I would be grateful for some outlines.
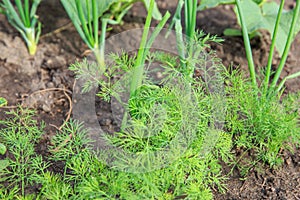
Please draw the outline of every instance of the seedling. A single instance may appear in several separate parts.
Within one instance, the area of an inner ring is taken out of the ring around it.
[[[2,4],[0,6],[2,9],[2,11],[6,16],[10,24],[18,30],[22,36],[26,43],[29,51],[30,56],[35,54],[37,50],[37,46],[41,32],[41,24],[38,20],[38,16],[36,14],[37,9],[39,4],[40,4],[41,0],[33,0],[30,6],[30,0],[24,0],[23,4],[21,0],[15,0],[15,3],[17,8],[15,9],[11,1],[12,0],[2,0]]]

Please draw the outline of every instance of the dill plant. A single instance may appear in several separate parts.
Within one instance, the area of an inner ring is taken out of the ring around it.
[[[234,71],[231,75],[227,73],[228,79],[229,87],[226,87],[228,98],[227,128],[228,131],[234,135],[235,145],[239,148],[244,148],[246,152],[253,151],[254,162],[250,162],[245,166],[241,166],[241,168],[253,168],[259,160],[269,164],[271,167],[275,167],[282,163],[281,152],[282,149],[287,149],[293,152],[290,143],[295,144],[299,143],[299,127],[298,123],[299,117],[297,104],[295,104],[300,95],[290,94],[282,98],[281,103],[277,97],[269,98],[267,102],[262,100],[258,101],[256,95],[257,91],[253,90],[252,85],[249,81],[244,79],[244,75],[240,72]]]
[[[299,16],[300,2],[296,0],[296,5],[294,9],[290,11],[283,11],[285,1],[280,1],[280,6],[274,2],[245,0],[225,1],[216,1],[201,1],[199,8],[201,10],[206,7],[213,7],[220,4],[235,4],[235,10],[237,17],[242,29],[241,35],[243,38],[246,51],[246,58],[248,62],[248,70],[251,76],[248,78],[242,73],[234,70],[229,73],[230,69],[225,72],[226,84],[226,99],[228,111],[226,115],[226,128],[229,133],[233,133],[234,144],[245,151],[240,160],[251,151],[253,157],[248,160],[246,165],[238,164],[242,169],[242,174],[246,175],[249,169],[255,167],[260,160],[268,164],[272,167],[276,167],[283,161],[281,157],[282,148],[292,151],[290,144],[299,144],[299,127],[298,123],[299,119],[298,109],[286,101],[292,96],[294,97],[293,102],[297,103],[296,94],[290,94],[283,96],[285,82],[290,79],[299,77],[299,72],[286,76],[279,82],[279,78],[286,62],[291,45],[295,37],[299,30]],[[258,73],[258,68],[254,64],[250,42],[251,35],[259,28],[264,28],[271,32],[271,43],[267,66],[262,71],[262,73]],[[280,61],[275,70],[272,70],[272,61],[274,56],[275,46],[281,57]],[[254,12],[246,12],[251,8]],[[291,107],[295,108],[291,112]]]
[[[228,86],[228,93],[230,104],[231,114],[229,114],[228,123],[231,124],[230,129],[234,134],[237,146],[245,148],[247,151],[254,150],[255,163],[250,164],[252,168],[258,160],[262,160],[264,163],[268,163],[272,168],[283,162],[280,156],[282,148],[292,151],[289,142],[293,144],[299,144],[299,137],[298,135],[299,127],[298,123],[299,119],[298,109],[290,111],[291,104],[286,104],[286,101],[292,93],[287,96],[282,96],[283,92],[283,85],[287,79],[294,78],[299,76],[299,72],[288,76],[278,83],[279,77],[285,64],[290,47],[294,37],[294,31],[299,14],[300,2],[297,1],[296,6],[293,12],[293,17],[290,25],[289,32],[285,45],[284,51],[278,67],[273,73],[271,67],[278,28],[283,9],[284,1],[281,2],[278,12],[271,45],[268,63],[260,86],[257,81],[258,76],[253,62],[250,43],[240,0],[236,1],[240,21],[242,26],[244,40],[250,74],[250,78],[251,84],[249,84],[248,79],[243,80],[242,76],[235,72],[236,78],[232,75],[228,75],[232,86]],[[271,74],[275,75],[271,80]]]
[[[6,159],[7,162],[6,165],[1,167],[0,174],[1,180],[0,178],[1,187],[6,186],[7,195],[10,196],[14,190],[14,197],[18,196],[19,191],[22,198],[28,195],[25,192],[28,185],[33,183],[32,179],[35,173],[32,167],[35,163],[39,162],[41,158],[35,154],[35,146],[38,141],[43,133],[44,124],[40,124],[40,127],[38,126],[36,121],[32,119],[34,112],[30,110],[19,107],[16,111],[11,111],[7,113],[12,118],[5,120],[1,120],[0,124],[4,126],[4,128],[0,130],[0,137],[3,144],[7,147],[7,151],[11,158],[12,159]],[[45,168],[41,168],[38,170],[42,170]],[[7,192],[10,190],[12,190],[11,192]]]
[[[36,151],[36,147],[42,138],[41,137],[44,132],[44,123],[38,123],[34,120],[35,112],[31,110],[20,107],[6,113],[8,117],[0,122],[3,127],[0,131],[0,139],[7,149],[5,160],[1,160],[0,173],[0,198],[9,200],[18,199],[67,199],[75,197],[76,193],[73,188],[75,177],[71,178],[71,174],[62,173],[62,174],[53,172],[50,167],[58,162],[64,162],[69,168],[71,159],[75,160],[77,154],[81,159],[85,159],[84,155],[92,156],[87,152],[90,152],[88,140],[84,137],[86,133],[83,129],[80,123],[73,121],[68,122],[61,131],[53,139],[53,148],[49,147],[49,155],[39,155]],[[83,166],[80,162],[77,169],[83,170]],[[70,133],[74,134],[70,140]],[[32,191],[32,188],[36,188],[36,191]],[[71,141],[66,142],[67,138]]]
[[[124,107],[127,114],[123,116],[120,130],[110,134],[105,134],[104,139],[113,149],[122,149],[122,152],[113,152],[108,149],[102,149],[96,152],[99,162],[95,161],[95,155],[82,157],[78,156],[69,159],[65,171],[67,175],[77,183],[78,198],[103,198],[138,199],[142,198],[151,199],[171,199],[183,197],[195,199],[212,199],[211,187],[216,187],[222,191],[224,187],[222,182],[225,178],[221,174],[221,166],[219,162],[219,156],[226,161],[230,160],[231,137],[220,130],[210,130],[209,125],[221,123],[220,119],[212,116],[223,107],[213,104],[218,95],[212,95],[211,90],[219,90],[213,85],[221,85],[220,70],[222,66],[209,47],[207,41],[219,41],[218,38],[195,31],[189,45],[182,40],[182,45],[190,51],[184,58],[161,52],[153,53],[149,51],[156,37],[168,19],[170,14],[166,14],[150,36],[149,31],[154,1],[152,0],[150,6],[139,50],[135,56],[130,57],[125,53],[111,55],[112,64],[108,66],[103,74],[105,79],[95,76],[97,72],[97,64],[85,61],[72,64],[70,69],[75,72],[77,78],[83,78],[84,82],[83,88],[84,92],[90,91],[95,86],[100,86],[100,92],[96,94],[111,102],[113,97]],[[159,61],[165,76],[162,80],[155,81],[151,80],[151,71],[147,70],[154,61]],[[203,70],[206,74],[203,80],[192,80],[195,69]],[[187,69],[177,63],[179,58],[184,63],[188,63],[191,68]],[[126,101],[122,100],[122,94],[128,92],[129,97]],[[221,137],[215,141],[206,140],[213,136]],[[62,155],[70,155],[62,150]],[[97,163],[98,167],[94,167],[92,163]],[[80,169],[80,163],[85,166]],[[106,160],[111,162],[107,165]]]

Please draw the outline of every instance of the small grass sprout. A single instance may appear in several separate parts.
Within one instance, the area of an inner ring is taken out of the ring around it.
[[[30,55],[34,55],[36,52],[39,39],[41,32],[41,22],[38,21],[38,17],[36,14],[37,9],[41,1],[42,0],[32,0],[34,1],[26,0],[23,1],[19,0],[15,0],[16,8],[16,10],[11,0],[2,0],[2,3],[0,5],[1,9],[2,7],[2,12],[5,14],[10,24],[19,31],[21,35],[25,41],[27,45],[28,49]]]

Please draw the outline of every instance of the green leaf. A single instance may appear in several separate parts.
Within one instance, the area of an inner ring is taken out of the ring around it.
[[[8,0],[3,0],[3,6],[5,13],[6,17],[7,15],[8,20],[16,29],[21,30],[21,31],[26,29],[26,28],[19,16],[14,7],[12,3]]]
[[[155,1],[152,15],[153,18],[157,20],[161,20],[162,18],[162,16],[157,6],[156,2]],[[144,3],[147,10],[148,12],[150,4],[150,0],[143,0]]]
[[[252,33],[260,29],[264,29],[268,31],[272,36],[274,28],[276,22],[277,12],[279,8],[278,4],[274,2],[268,2],[264,3],[261,7],[251,0],[242,0],[241,3],[242,8],[245,19],[246,26],[249,33]],[[291,11],[285,11],[282,15],[278,31],[277,39],[275,44],[276,48],[280,55],[282,55],[288,35],[289,30],[291,25],[291,21],[293,16],[293,10]],[[294,35],[300,31],[300,21],[298,18],[298,22],[295,31]],[[236,8],[235,10],[236,14],[238,15]]]
[[[7,149],[5,145],[1,143],[0,144],[0,154],[3,155],[6,153]]]
[[[0,107],[6,106],[7,104],[7,100],[5,98],[1,97],[0,98]]]
[[[202,10],[215,7],[219,5],[226,4],[234,4],[235,2],[235,0],[201,0],[200,2],[200,6],[198,8],[199,11]]]

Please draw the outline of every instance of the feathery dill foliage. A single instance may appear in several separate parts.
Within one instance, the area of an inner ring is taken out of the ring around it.
[[[214,104],[217,97],[224,95],[218,91],[223,89],[214,86],[222,84],[221,72],[223,68],[206,41],[218,41],[214,37],[206,36],[201,32],[197,32],[197,37],[193,46],[190,40],[190,46],[195,52],[185,59],[194,69],[204,72],[203,77],[193,80],[186,76],[188,70],[178,65],[180,57],[161,52],[156,52],[145,55],[145,68],[142,79],[142,85],[130,94],[129,98],[122,99],[129,90],[137,57],[125,53],[110,55],[112,61],[102,77],[97,76],[97,66],[86,61],[72,65],[70,69],[75,72],[77,78],[82,78],[86,84],[83,89],[84,93],[96,85],[101,89],[97,95],[106,100],[116,99],[122,105],[129,114],[119,131],[112,134],[107,134],[105,138],[109,144],[122,149],[126,152],[136,154],[136,158],[129,158],[116,162],[115,170],[96,160],[94,155],[80,157],[78,154],[67,161],[65,172],[67,178],[81,184],[75,186],[75,191],[78,191],[77,198],[105,198],[136,199],[142,198],[153,199],[173,199],[177,197],[212,199],[211,187],[216,187],[222,191],[225,186],[221,183],[225,178],[221,174],[220,158],[227,162],[231,159],[231,136],[217,129],[217,138],[215,143],[206,139],[210,136],[207,132],[214,123],[218,123],[220,119],[216,116],[212,117],[216,110],[224,113],[224,110],[217,109],[225,106]],[[168,147],[176,155],[170,164],[159,168],[154,168],[163,162],[145,154],[162,151]],[[129,163],[132,168],[138,167],[142,163],[146,163],[148,173],[129,173],[127,168]],[[212,147],[207,152],[203,151],[206,142],[211,142]],[[151,66],[154,62],[161,67],[152,70]],[[160,72],[162,78],[156,78],[153,74],[157,73],[156,69]],[[181,143],[185,143],[187,148],[182,149]],[[72,155],[63,151],[62,155]],[[153,170],[149,170],[149,166],[153,166]],[[93,166],[97,163],[97,167]]]
[[[218,153],[227,152],[230,148],[226,144],[231,142],[230,138],[223,137],[226,142],[220,140],[214,153],[210,153],[204,158],[199,157],[199,151],[201,147],[201,139],[193,142],[193,148],[189,148],[183,155],[170,165],[160,169],[145,173],[129,173],[125,171],[121,171],[110,168],[99,161],[97,157],[84,149],[76,154],[66,152],[64,148],[55,153],[68,155],[62,159],[67,161],[65,167],[65,181],[75,183],[74,188],[75,194],[73,199],[89,199],[102,198],[113,199],[117,198],[122,199],[137,199],[141,198],[152,199],[173,199],[182,196],[190,198],[212,199],[212,193],[209,187],[216,187],[223,188],[222,181],[225,178],[221,176],[221,167],[218,158]],[[64,141],[64,137],[68,136],[67,132],[61,136],[61,140],[56,142],[58,144]],[[130,138],[126,136],[122,139],[132,142],[136,140],[135,138]]]
[[[275,96],[267,100],[262,99],[258,100],[254,94],[261,91],[254,90],[249,80],[243,78],[243,74],[234,70],[231,74],[227,73],[226,75],[229,86],[226,87],[228,110],[226,120],[226,130],[233,134],[234,139],[234,143],[237,147],[246,150],[244,151],[254,150],[254,162],[249,161],[249,166],[242,166],[242,168],[252,168],[257,162],[261,160],[265,163],[269,164],[272,168],[283,162],[281,155],[281,150],[286,149],[292,151],[290,144],[299,144],[299,94],[292,94],[282,97]]]
[[[219,163],[219,154],[226,156],[229,151],[231,140],[227,136],[218,141],[215,149],[204,157],[198,154],[201,147],[201,138],[195,139],[188,150],[181,156],[171,164],[162,168],[145,173],[131,173],[124,171],[117,170],[106,165],[90,150],[90,142],[87,138],[87,133],[81,124],[71,120],[66,126],[53,137],[50,143],[48,155],[43,157],[36,152],[34,148],[43,133],[43,124],[39,125],[33,118],[35,112],[20,107],[18,110],[9,112],[9,117],[0,123],[5,126],[0,132],[0,140],[8,149],[6,156],[8,162],[7,166],[0,169],[1,178],[0,181],[0,195],[1,199],[14,199],[18,198],[29,199],[103,199],[137,199],[141,198],[152,199],[173,199],[177,197],[212,199],[211,187],[215,187],[221,190],[225,187],[221,182],[225,179],[221,174],[221,167]],[[153,139],[153,143],[161,144],[162,141],[169,142],[167,137],[157,141]],[[36,186],[37,190],[36,193],[29,193],[31,186]],[[149,119],[142,115],[136,118],[144,118]],[[57,168],[59,163],[62,163],[61,167]]]
[[[225,186],[223,182],[226,178],[221,173],[220,159],[228,163],[232,158],[230,151],[233,145],[246,149],[254,149],[258,159],[248,165],[237,165],[244,173],[260,159],[274,166],[280,162],[279,153],[281,148],[287,148],[289,140],[299,141],[297,119],[298,121],[299,95],[290,95],[283,99],[281,104],[277,99],[266,102],[258,102],[254,97],[251,83],[244,79],[242,75],[235,71],[225,74],[227,86],[225,87],[227,108],[226,129],[230,134],[220,131],[218,139],[211,151],[201,154],[205,140],[205,133],[208,129],[214,107],[212,103],[212,97],[205,88],[210,88],[209,84],[199,81],[192,84],[197,107],[192,115],[200,117],[196,133],[192,139],[188,141],[189,147],[168,165],[145,173],[131,173],[114,169],[106,165],[91,151],[89,141],[86,137],[87,133],[83,128],[81,124],[71,121],[52,139],[48,157],[45,159],[35,153],[34,147],[43,132],[43,125],[39,128],[37,122],[32,120],[33,112],[25,110],[12,111],[10,120],[0,121],[6,127],[0,131],[1,142],[8,148],[8,166],[0,169],[1,177],[1,187],[0,198],[5,199],[14,199],[21,196],[30,199],[40,198],[65,199],[94,199],[98,198],[117,199],[172,199],[176,198],[213,199],[211,188],[216,188],[223,192]],[[147,152],[160,150],[173,140],[182,123],[179,119],[184,115],[180,108],[188,106],[180,100],[178,92],[186,91],[172,85],[168,81],[177,78],[180,73],[176,67],[176,59],[168,54],[156,53],[149,56],[153,61],[157,59],[166,70],[163,74],[169,75],[158,82],[160,86],[149,84],[150,79],[146,79],[145,84],[137,90],[128,103],[128,108],[131,115],[131,123],[120,132],[107,138],[111,143],[130,152],[141,154]],[[115,65],[125,65],[123,71],[130,70],[130,64],[135,60],[125,55],[116,57]],[[114,95],[120,88],[115,85],[123,83],[111,79],[109,90]],[[31,184],[40,185],[38,194],[29,194],[25,191]],[[59,173],[47,170],[52,165],[49,161],[53,163],[64,163]],[[157,133],[151,132],[145,137],[143,130],[145,124]],[[120,70],[114,70],[115,74],[125,74]],[[164,119],[163,123],[156,123],[156,115],[160,121]]]
[[[7,153],[9,157],[5,159],[6,163],[5,166],[0,166],[0,187],[7,188],[0,196],[5,194],[9,196],[15,194],[19,191],[21,196],[25,196],[25,190],[28,184],[34,183],[33,179],[34,177],[35,171],[32,167],[42,159],[40,156],[36,155],[35,150],[35,145],[39,142],[40,138],[43,133],[44,124],[42,123],[39,128],[37,121],[32,119],[34,112],[30,110],[19,107],[16,111],[11,111],[7,113],[11,118],[6,120],[1,120],[0,124],[4,126],[0,131],[0,140],[7,148]],[[42,170],[45,168],[41,168],[38,170]],[[45,167],[47,164],[45,162]]]

